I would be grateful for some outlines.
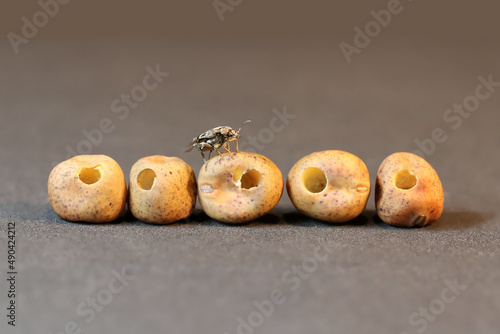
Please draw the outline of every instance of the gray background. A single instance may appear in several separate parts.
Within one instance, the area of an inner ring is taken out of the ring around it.
[[[455,131],[443,119],[444,111],[473,94],[480,75],[500,81],[499,6],[493,1],[403,2],[404,10],[348,65],[339,48],[339,42],[353,43],[354,28],[371,20],[370,11],[386,8],[386,1],[335,2],[250,1],[241,3],[220,22],[211,1],[172,2],[119,2],[75,1],[64,6],[17,55],[5,36],[0,46],[0,221],[2,333],[60,333],[69,321],[77,322],[83,333],[237,333],[238,317],[246,318],[256,309],[253,302],[268,299],[273,289],[281,289],[287,299],[253,333],[415,333],[424,327],[411,325],[409,316],[441,298],[445,280],[456,280],[467,288],[425,327],[425,333],[498,333],[500,326],[500,258],[498,248],[500,234],[498,165],[500,91],[495,92]],[[330,225],[298,215],[285,194],[271,214],[247,225],[231,226],[216,223],[198,210],[190,221],[166,226],[146,225],[129,216],[119,223],[98,225],[68,223],[56,216],[47,200],[46,183],[53,163],[65,160],[67,144],[74,149],[85,138],[81,131],[97,128],[101,119],[110,117],[116,129],[91,151],[109,155],[119,162],[127,176],[136,159],[154,154],[182,157],[197,171],[203,164],[198,152],[181,152],[193,136],[221,123],[236,127],[249,117],[252,121],[241,134],[257,136],[270,122],[275,108],[297,116],[259,152],[274,160],[285,177],[293,164],[305,154],[324,149],[343,149],[359,156],[368,166],[373,184],[379,163],[392,152],[417,150],[415,140],[425,139],[438,127],[446,131],[447,138],[427,159],[440,175],[445,191],[445,210],[441,219],[432,226],[418,229],[391,228],[375,218],[373,192],[364,215],[351,224]],[[17,222],[18,325],[15,329],[6,325],[6,222]],[[142,83],[146,66],[157,66],[171,74],[123,121],[109,107],[116,98]],[[76,311],[78,305],[107,287],[113,272],[125,268],[136,277],[88,324]],[[31,16],[40,8],[34,0],[1,10],[0,25],[3,36],[10,32],[20,33],[22,16]],[[319,245],[331,252],[293,292],[282,275],[310,260]]]

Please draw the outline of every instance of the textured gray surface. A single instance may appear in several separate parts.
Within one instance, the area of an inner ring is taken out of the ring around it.
[[[424,328],[426,333],[498,333],[500,305],[500,239],[498,163],[500,90],[494,93],[455,131],[442,119],[444,111],[474,93],[479,75],[500,79],[499,50],[486,46],[448,46],[423,49],[401,44],[388,44],[381,38],[349,65],[330,41],[276,44],[170,43],[164,41],[104,40],[100,42],[33,41],[16,57],[7,44],[1,45],[0,116],[0,218],[3,233],[9,221],[17,224],[18,252],[18,327],[8,328],[2,314],[1,333],[60,333],[69,321],[77,322],[83,333],[237,333],[238,317],[246,319],[257,309],[252,302],[268,299],[273,289],[281,289],[286,299],[253,333],[416,333],[424,325],[413,326],[408,318],[421,307],[436,306],[447,281],[456,280],[467,288]],[[55,215],[47,201],[46,182],[53,162],[64,161],[66,144],[75,148],[84,137],[81,130],[96,128],[103,117],[111,118],[116,126],[92,152],[106,154],[118,160],[127,176],[133,163],[142,156],[157,154],[182,156],[197,171],[203,163],[198,153],[183,154],[181,149],[199,132],[221,123],[236,126],[249,117],[253,121],[241,133],[254,136],[272,120],[274,107],[297,116],[260,152],[273,160],[286,176],[293,163],[306,154],[323,149],[342,149],[357,155],[367,163],[373,183],[379,163],[392,152],[416,150],[414,140],[426,138],[436,126],[444,128],[449,138],[427,159],[440,174],[445,190],[445,212],[438,223],[422,229],[389,228],[374,217],[373,192],[364,215],[353,224],[329,225],[297,215],[285,193],[277,208],[269,215],[249,225],[231,226],[216,223],[198,211],[192,222],[153,227],[128,217],[121,223],[98,225],[67,223]],[[158,64],[171,75],[122,121],[109,109],[113,100],[142,82],[146,67]],[[107,287],[115,271],[125,268],[135,277],[90,323],[76,312],[78,306]],[[294,291],[291,270],[305,264],[311,271]],[[2,232],[0,242],[2,274],[6,271],[6,239]],[[327,259],[310,268],[316,247]],[[0,280],[2,307],[4,311],[6,281]]]

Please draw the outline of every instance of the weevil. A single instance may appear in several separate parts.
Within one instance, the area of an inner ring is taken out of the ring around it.
[[[245,124],[251,122],[250,120],[246,120],[240,127],[237,132],[228,126],[221,126],[215,127],[207,131],[202,133],[198,136],[194,138],[190,144],[185,148],[185,152],[190,152],[193,148],[197,148],[201,154],[206,164],[207,161],[204,152],[209,150],[209,160],[214,149],[220,156],[221,154],[218,149],[222,147],[226,152],[230,153],[229,142],[236,141],[236,151],[239,152],[238,145],[239,133]]]

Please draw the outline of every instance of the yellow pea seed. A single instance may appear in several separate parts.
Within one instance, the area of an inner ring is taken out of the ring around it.
[[[330,222],[345,222],[353,219],[360,215],[365,208],[370,192],[370,182],[368,170],[363,161],[356,156],[347,152],[335,150],[329,150],[312,153],[302,158],[293,166],[288,175],[287,182],[287,188],[288,194],[293,204],[301,213],[314,218]]]
[[[434,168],[426,161],[422,158],[411,153],[400,152],[392,154],[383,161],[378,171],[376,183],[376,194],[375,199],[378,216],[386,223],[395,226],[411,227],[418,226],[425,226],[437,220],[441,216],[444,205],[444,196],[442,184]]]
[[[189,217],[193,210],[196,203],[196,182],[195,175],[191,167],[185,162],[179,158],[175,157],[169,157],[156,155],[142,158],[135,163],[132,168],[130,173],[129,194],[129,206],[132,213],[136,218],[148,223],[161,224],[168,224]]]
[[[118,218],[123,212],[126,204],[127,192],[123,171],[116,161],[106,155],[80,155],[60,163],[51,172],[48,182],[48,192],[49,200],[55,212],[64,219],[70,221],[81,221],[98,223],[109,222]]]
[[[227,153],[214,157],[201,167],[198,178],[199,199],[205,213],[212,218],[227,223],[242,223],[250,221],[265,215],[275,207],[283,193],[283,180],[281,172],[273,162],[261,154],[243,152]]]

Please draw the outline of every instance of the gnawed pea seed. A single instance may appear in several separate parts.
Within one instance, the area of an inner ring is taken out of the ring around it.
[[[390,225],[406,227],[423,226],[430,224],[438,219],[442,214],[444,203],[444,196],[442,184],[434,168],[426,161],[422,158],[414,154],[405,152],[399,152],[391,155],[384,160],[379,168],[376,181],[376,193],[375,201],[377,213],[381,220]]]
[[[129,204],[131,212],[136,218],[145,222],[157,224],[166,224],[181,220],[190,216],[195,205],[197,188],[195,175],[191,167],[180,158],[156,155],[142,158],[135,163],[132,168],[130,173]]]
[[[360,215],[365,207],[370,193],[370,183],[369,174],[365,164],[356,156],[347,152],[335,150],[327,150],[310,154],[301,159],[293,166],[288,175],[287,182],[288,195],[296,208],[304,214],[314,218],[332,222],[345,222],[353,219]],[[328,196],[328,200],[323,199]]]
[[[244,223],[265,215],[278,203],[283,191],[283,180],[281,172],[271,160],[259,154],[246,152],[238,152],[234,153],[225,153],[210,160],[201,169],[199,175],[199,199],[205,213],[211,218],[228,223]]]

